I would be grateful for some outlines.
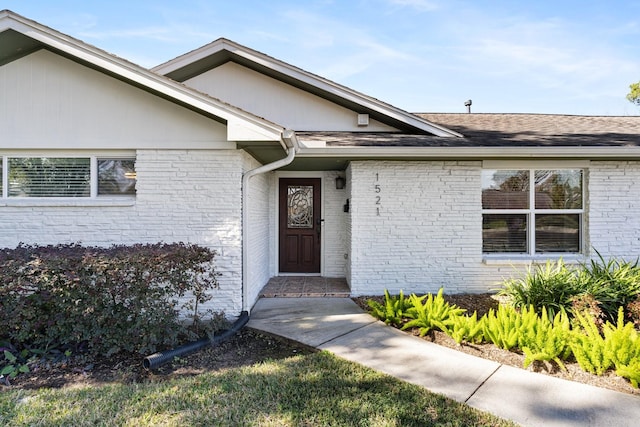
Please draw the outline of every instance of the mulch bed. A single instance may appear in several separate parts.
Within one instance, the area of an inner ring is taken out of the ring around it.
[[[143,355],[124,353],[88,361],[80,357],[73,357],[65,363],[39,367],[31,372],[10,380],[11,386],[0,386],[0,390],[10,388],[33,389],[47,387],[53,388],[99,384],[114,382],[129,383],[148,381],[162,381],[177,377],[197,375],[209,371],[217,371],[232,368],[252,365],[270,359],[280,359],[299,354],[308,354],[316,350],[295,342],[245,328],[227,341],[215,347],[208,347],[163,366],[154,371],[146,371],[142,365]],[[634,388],[625,380],[610,372],[602,376],[592,375],[581,370],[577,364],[566,362],[567,372],[550,363],[534,363],[529,370],[591,385],[640,396],[640,390]],[[458,345],[455,341],[442,332],[434,331],[423,338],[440,345],[455,349],[462,352],[519,368],[523,366],[524,356],[519,353],[502,350],[491,344]],[[497,308],[499,302],[490,294],[445,295],[446,300],[470,312],[477,311],[479,318],[491,308]],[[382,302],[382,296],[353,298],[355,302],[366,310],[368,299],[377,299]]]

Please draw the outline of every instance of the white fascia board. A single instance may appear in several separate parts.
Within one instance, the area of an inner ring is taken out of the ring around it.
[[[151,71],[162,75],[166,75],[176,70],[215,54],[218,52],[225,50],[225,46],[227,46],[226,39],[219,39],[215,41],[189,52],[179,56],[166,62],[151,68]]]
[[[229,140],[254,140],[258,129],[263,141],[279,141],[284,127],[275,124],[189,88],[134,64],[64,35],[34,22],[28,22],[13,14],[7,14],[8,18],[2,21],[0,28],[12,29],[40,42],[74,57],[92,64],[152,90],[163,94],[173,99],[218,117],[228,122],[235,122],[234,128],[242,127],[245,123],[249,130],[246,134],[251,136],[247,139],[229,138]],[[243,133],[234,131],[237,136]]]
[[[297,157],[304,158],[328,158],[335,157],[356,159],[376,159],[395,158],[418,159],[422,158],[465,159],[532,159],[555,158],[580,159],[640,159],[640,147],[499,147],[344,147],[322,148],[307,148],[301,147]]]

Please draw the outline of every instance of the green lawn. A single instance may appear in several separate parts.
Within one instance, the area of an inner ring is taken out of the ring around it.
[[[511,426],[515,425],[446,398],[353,363],[342,360],[326,352],[321,352],[262,363],[253,366],[208,373],[166,381],[137,384],[111,384],[79,388],[24,390],[0,390],[0,425],[19,426],[85,425],[158,426],[222,425],[227,426],[253,425],[262,426],[470,426]]]

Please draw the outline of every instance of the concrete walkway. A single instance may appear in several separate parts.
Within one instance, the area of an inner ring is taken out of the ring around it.
[[[387,326],[364,312],[350,298],[264,298],[259,300],[252,312],[248,327],[288,338],[319,349],[329,351],[345,359],[364,365],[477,408],[514,421],[524,426],[609,426],[614,427],[637,426],[640,419],[640,397],[590,386],[506,366],[431,343]]]

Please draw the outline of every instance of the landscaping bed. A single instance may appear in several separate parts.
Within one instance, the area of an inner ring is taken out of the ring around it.
[[[270,359],[281,359],[298,354],[309,354],[315,350],[295,342],[279,337],[274,337],[246,328],[219,346],[206,348],[168,364],[153,372],[142,369],[142,358],[141,354],[119,353],[112,356],[90,361],[84,360],[80,357],[70,358],[68,362],[35,369],[11,380],[12,388],[22,388],[29,389],[45,387],[58,387],[117,382],[132,383],[146,381],[162,381],[177,377],[197,375],[205,372],[252,365]],[[582,371],[576,363],[566,363],[567,373],[552,364],[536,363],[527,369],[540,373],[639,396],[640,390],[631,387],[628,381],[609,372],[602,376],[595,375]],[[522,368],[525,355],[515,352],[502,350],[491,344],[467,344],[459,345],[442,331],[431,331],[423,339],[475,356],[495,361],[506,365]],[[500,304],[492,294],[462,294],[460,295],[444,295],[448,303],[454,304],[470,312],[477,311],[479,316]],[[371,299],[382,301],[384,297],[371,296],[354,298],[355,302],[364,309],[368,309],[366,300]]]
[[[167,380],[178,377],[196,375],[206,372],[248,366],[270,359],[277,360],[300,354],[309,354],[315,350],[283,338],[270,336],[245,328],[228,340],[215,347],[207,347],[197,352],[175,360],[153,371],[143,370],[142,355],[122,352],[109,357],[96,358],[89,360],[79,357],[71,357],[67,362],[41,366],[10,380],[11,388],[35,389],[40,388],[54,388],[109,383],[113,382],[130,383]]]
[[[582,370],[577,363],[565,362],[566,372],[561,370],[553,363],[542,363],[536,362],[530,366],[528,370],[564,379],[578,382],[629,394],[640,396],[640,389],[633,388],[625,379],[617,376],[612,372],[607,372],[601,376],[588,373]],[[437,330],[433,330],[421,338],[437,344],[444,346],[475,356],[495,361],[502,364],[522,369],[525,357],[522,353],[511,351],[503,350],[492,344],[465,344],[459,345],[450,337],[443,332]],[[488,294],[470,294],[444,295],[445,300],[450,304],[454,304],[470,313],[477,311],[479,318],[491,309],[496,309],[500,303],[497,296]],[[385,300],[383,296],[361,296],[353,299],[364,311],[369,311],[367,301],[372,299],[381,303]],[[412,333],[418,336],[417,330]]]

